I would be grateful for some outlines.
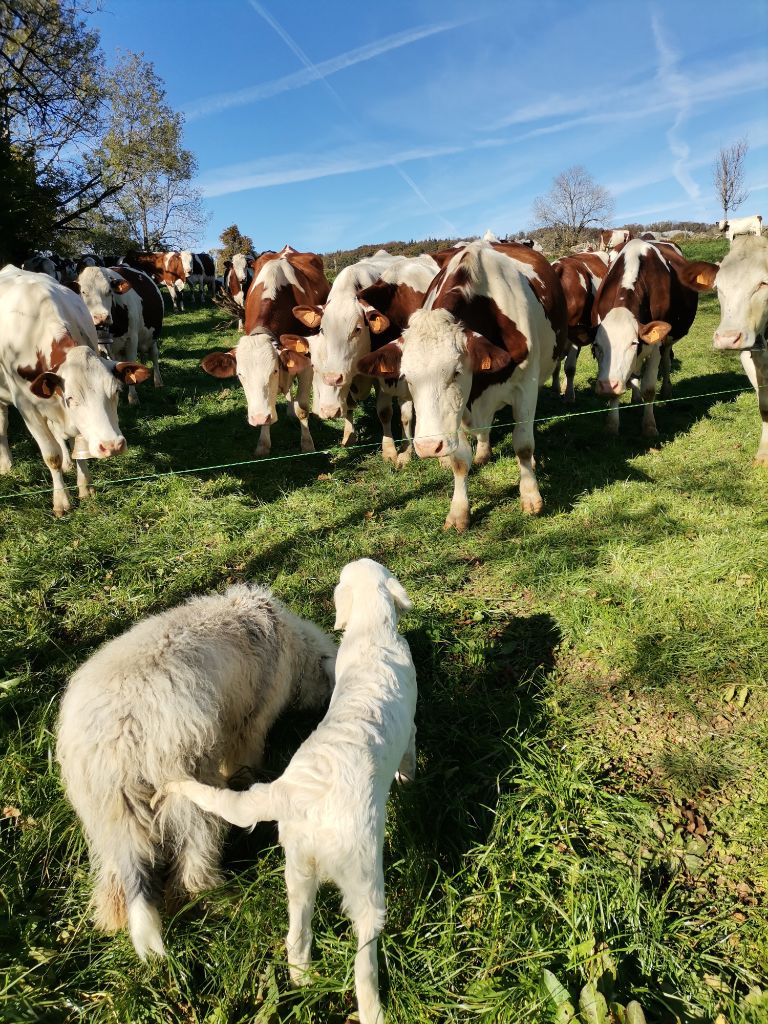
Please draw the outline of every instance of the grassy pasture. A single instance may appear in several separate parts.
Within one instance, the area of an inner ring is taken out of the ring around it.
[[[592,360],[582,353],[577,379],[578,411],[598,414],[541,423],[536,441],[545,514],[527,519],[518,508],[516,466],[507,429],[496,430],[494,459],[470,478],[473,525],[464,536],[442,532],[451,478],[435,463],[415,461],[397,474],[371,447],[204,472],[195,468],[251,458],[256,443],[240,388],[205,376],[196,365],[207,350],[232,344],[207,310],[169,317],[164,352],[165,391],[143,387],[141,410],[121,409],[130,448],[125,456],[94,468],[99,494],[57,523],[47,493],[0,501],[0,897],[0,1020],[230,1024],[346,1020],[353,1009],[353,940],[333,890],[322,891],[315,918],[317,983],[298,994],[289,989],[282,944],[287,922],[281,856],[272,825],[233,834],[226,850],[227,883],[166,920],[167,962],[141,965],[125,937],[99,937],[87,922],[87,858],[79,829],[62,795],[52,758],[54,714],[68,674],[102,642],[138,619],[198,592],[244,578],[267,582],[299,612],[331,628],[333,587],[345,562],[367,554],[388,564],[408,588],[416,608],[403,622],[419,670],[419,780],[391,797],[386,852],[388,923],[381,943],[382,983],[392,1024],[547,1021],[554,1018],[553,977],[560,983],[560,1022],[586,985],[623,1005],[636,998],[650,1021],[762,1021],[768,1019],[768,748],[766,683],[768,475],[751,465],[760,427],[754,393],[727,393],[747,386],[737,360],[711,352],[718,302],[706,296],[689,339],[676,346],[675,398],[656,410],[661,437],[650,443],[639,437],[639,410],[624,411],[619,439],[603,436],[601,403],[589,392]],[[14,415],[11,425],[15,472],[0,480],[0,499],[49,483],[39,456]],[[288,716],[273,733],[266,773],[278,773],[313,722]],[[299,427],[284,418],[273,432],[273,455],[294,455]],[[313,421],[317,448],[336,446],[340,427]],[[371,405],[358,412],[362,443],[379,440]],[[117,486],[117,479],[173,469],[195,472]],[[537,414],[556,417],[563,406],[545,391]]]

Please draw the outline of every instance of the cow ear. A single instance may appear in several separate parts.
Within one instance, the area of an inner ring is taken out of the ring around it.
[[[364,305],[363,312],[365,319],[371,333],[375,335],[383,333],[390,325],[389,319],[380,311],[369,305]]]
[[[120,280],[112,279],[110,283],[111,290],[116,294],[125,294],[127,291],[132,290],[132,285],[125,279],[121,278]]]
[[[505,350],[495,346],[482,336],[474,332],[468,332],[467,348],[472,372],[476,373],[487,372],[497,372],[508,366],[512,361],[511,355]]]
[[[227,352],[211,352],[202,359],[200,365],[210,375],[221,379],[235,376],[237,371],[237,363],[235,351],[231,350]]]
[[[342,630],[346,629],[353,603],[353,595],[350,586],[339,583],[334,590],[334,603],[336,611],[336,616],[334,626],[334,630]]]
[[[390,380],[397,380],[401,374],[401,366],[402,348],[399,342],[391,342],[381,348],[362,357],[358,362],[357,372],[369,376],[375,376]]]
[[[142,383],[151,377],[151,371],[145,366],[139,363],[124,361],[116,363],[112,370],[113,375],[124,383],[133,385]]]
[[[293,315],[306,327],[313,330],[319,328],[321,322],[323,309],[322,305],[306,306],[293,306]]]
[[[305,355],[309,355],[310,351],[310,344],[306,338],[295,334],[282,334],[280,337],[280,344],[282,348],[297,353]]]
[[[677,272],[682,283],[689,288],[700,292],[711,290],[715,287],[715,279],[720,267],[713,263],[705,261],[690,261]]]
[[[430,254],[441,269],[443,269],[446,265],[456,254],[458,250],[455,248],[450,248],[452,249]]]
[[[81,294],[81,289],[79,283],[76,281],[72,281],[68,282],[64,285],[77,294]]]
[[[57,393],[63,395],[64,381],[60,376],[52,372],[48,371],[38,375],[30,384],[30,389],[34,395],[40,398],[47,399],[52,397]]]
[[[671,325],[664,321],[651,321],[645,324],[640,324],[638,328],[638,336],[644,343],[653,345],[661,343],[668,335],[672,329]]]
[[[282,349],[279,353],[279,359],[282,366],[286,370],[292,375],[300,373],[311,366],[311,361],[307,356],[288,349]]]

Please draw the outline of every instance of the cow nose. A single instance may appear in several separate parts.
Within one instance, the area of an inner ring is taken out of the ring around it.
[[[93,322],[96,327],[106,327],[111,326],[112,321],[110,315],[98,315],[93,317]]]
[[[440,440],[415,440],[415,447],[417,452],[420,457],[436,457],[442,454],[444,447],[444,442],[441,438]]]
[[[728,350],[737,349],[742,346],[742,331],[716,331],[714,337],[713,343],[716,350]]]
[[[601,395],[616,396],[620,395],[624,392],[625,388],[622,382],[614,379],[606,380],[602,379],[597,381],[596,388],[597,393]]]
[[[101,441],[98,445],[98,450],[100,457],[110,457],[114,455],[122,453],[126,448],[126,439],[121,436],[115,440]]]
[[[323,375],[323,379],[324,383],[330,386],[341,386],[344,382],[344,378],[343,374],[338,374],[328,373]]]
[[[265,414],[253,414],[248,417],[250,425],[255,426],[262,426],[271,425],[273,421],[272,414],[270,413]]]

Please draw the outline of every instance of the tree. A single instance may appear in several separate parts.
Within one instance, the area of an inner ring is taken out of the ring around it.
[[[0,261],[21,259],[33,246],[50,247],[57,233],[68,228],[115,190],[114,182],[106,186],[96,168],[86,174],[79,152],[98,135],[101,112],[101,56],[98,33],[88,29],[80,15],[89,10],[88,4],[72,0],[8,0],[0,5],[0,176],[3,182],[3,200],[0,204]]]
[[[236,224],[232,224],[221,232],[220,238],[221,248],[218,252],[217,259],[217,272],[222,274],[225,261],[231,260],[232,256],[238,253],[249,253],[254,251],[253,242],[249,236],[242,235]]]
[[[744,162],[749,149],[747,138],[742,138],[730,146],[721,148],[713,164],[713,180],[717,197],[723,211],[724,219],[728,219],[729,211],[733,211],[745,202],[749,195],[748,191],[744,186]]]
[[[596,182],[582,165],[574,165],[555,177],[549,193],[534,200],[533,211],[538,226],[553,232],[555,248],[566,248],[577,243],[588,228],[607,225],[613,215],[613,200],[608,190]]]
[[[163,82],[142,54],[128,52],[121,56],[115,68],[106,78],[105,90],[110,109],[106,131],[94,159],[94,164],[101,163],[110,179],[120,184],[119,191],[103,208],[115,221],[123,220],[126,234],[137,239],[143,249],[186,248],[196,241],[206,221],[200,192],[193,187],[192,180],[197,168],[193,154],[183,146],[183,115],[173,111],[167,102]]]

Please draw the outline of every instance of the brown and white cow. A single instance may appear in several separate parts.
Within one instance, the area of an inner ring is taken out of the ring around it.
[[[208,298],[212,301],[215,287],[215,265],[211,256],[207,253],[194,253],[190,251],[181,251],[179,254],[183,265],[187,284],[193,300],[196,296],[198,305],[202,305],[207,291]]]
[[[607,229],[599,231],[599,251],[610,251],[618,246],[626,243],[633,237],[631,232],[627,229]]]
[[[354,357],[357,363],[371,351],[375,351],[400,338],[414,312],[421,307],[432,282],[441,268],[431,256],[424,254],[413,258],[398,257],[372,285],[358,291],[357,295],[368,330],[356,332],[352,339],[355,350]],[[401,468],[410,460],[412,453],[413,404],[407,383],[404,379],[390,380],[379,378],[377,382],[377,413],[383,430],[382,453],[384,459]],[[398,402],[406,447],[398,455],[392,433],[392,398]],[[357,375],[356,380],[368,381],[367,375]]]
[[[60,516],[71,508],[62,472],[72,467],[68,441],[77,437],[76,458],[78,492],[81,498],[93,494],[87,458],[106,458],[124,451],[127,443],[118,426],[117,399],[121,383],[137,384],[149,377],[149,371],[135,362],[117,362],[99,356],[96,331],[87,308],[79,295],[42,274],[28,273],[10,265],[0,272],[0,472],[8,472],[12,465],[7,433],[9,404],[15,405],[37,444],[52,477],[54,514]]]
[[[608,271],[608,255],[604,252],[583,252],[562,257],[553,263],[553,268],[559,277],[567,305],[568,319],[568,333],[570,345],[565,361],[566,387],[563,400],[570,404],[575,402],[574,380],[578,357],[582,347],[590,343],[592,339],[592,310],[594,299],[601,283]],[[552,386],[555,394],[560,395],[560,360],[558,360],[553,373]]]
[[[671,343],[686,336],[696,315],[699,294],[684,282],[688,262],[674,245],[632,239],[625,245],[605,276],[594,300],[592,316],[594,331],[593,351],[598,363],[597,394],[611,398],[607,430],[617,434],[619,426],[618,398],[631,382],[634,399],[646,403],[643,412],[642,431],[645,436],[654,437],[658,435],[653,409],[660,364],[663,372],[662,398],[670,393]]]
[[[271,448],[270,426],[277,421],[276,399],[283,393],[290,404],[293,382],[297,380],[297,395],[291,406],[301,426],[301,451],[314,451],[314,445],[308,424],[311,398],[313,373],[305,327],[294,315],[293,309],[300,304],[322,303],[328,295],[329,286],[324,273],[322,258],[315,253],[301,253],[287,245],[280,253],[265,253],[255,262],[253,282],[246,297],[245,318],[245,334],[232,350],[208,354],[201,362],[203,369],[212,376],[225,378],[237,375],[242,382],[248,406],[248,423],[261,427],[256,456],[266,456]]]
[[[142,271],[152,278],[158,286],[164,286],[170,295],[173,311],[184,310],[183,297],[183,292],[186,282],[186,275],[180,251],[166,252],[150,252],[132,251],[125,255],[120,263],[130,266]]]
[[[90,313],[97,331],[106,335],[109,340],[102,337],[99,343],[108,346],[110,357],[132,361],[151,356],[155,388],[163,386],[159,365],[158,341],[162,331],[164,308],[162,297],[157,286],[149,276],[129,266],[122,265],[114,268],[87,267],[82,270],[72,288],[80,294]],[[128,387],[128,400],[130,404],[139,404],[134,386]]]
[[[332,419],[345,416],[342,445],[347,446],[355,443],[356,439],[351,414],[355,402],[370,390],[370,382],[358,380],[357,362],[360,357],[370,350],[370,333],[378,330],[384,319],[375,310],[368,316],[357,292],[376,282],[384,272],[404,257],[393,256],[382,250],[345,268],[336,276],[325,304],[300,304],[293,312],[308,330],[316,332],[310,338],[311,357],[315,371],[314,409],[321,418]]]
[[[224,288],[226,292],[234,302],[243,311],[238,323],[238,329],[242,330],[244,325],[244,318],[245,300],[248,290],[253,279],[253,267],[257,259],[252,255],[236,254],[225,264],[224,283]]]
[[[744,371],[757,394],[762,423],[761,437],[755,459],[756,463],[768,466],[768,237],[748,236],[735,236],[730,250],[719,266],[703,262],[691,263],[684,273],[686,283],[698,291],[716,288],[721,310],[721,319],[713,337],[714,350],[724,352],[739,352]]]
[[[477,463],[483,463],[489,456],[488,432],[497,409],[511,404],[516,422],[512,439],[521,472],[520,491],[522,507],[528,513],[537,513],[544,507],[535,474],[533,425],[540,383],[552,373],[555,361],[565,353],[568,343],[566,305],[558,277],[546,259],[529,248],[511,243],[494,245],[478,240],[435,257],[444,266],[427,293],[422,309],[414,312],[400,342],[393,342],[361,360],[360,370],[391,378],[404,376],[412,395],[416,414],[415,450],[419,456],[449,459],[454,474],[454,493],[445,527],[464,531],[469,522],[467,479],[472,453],[464,430],[478,434]]]

